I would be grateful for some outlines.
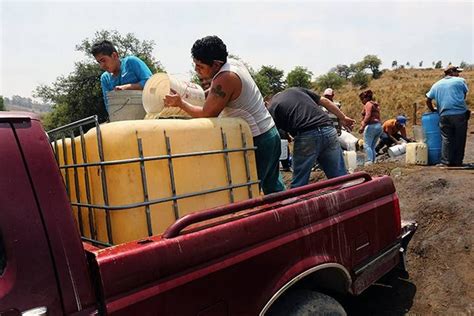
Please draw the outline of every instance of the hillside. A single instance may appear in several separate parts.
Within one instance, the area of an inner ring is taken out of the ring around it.
[[[368,88],[374,92],[374,96],[376,100],[381,106],[381,113],[383,121],[399,114],[406,114],[410,119],[407,125],[410,134],[411,127],[414,123],[413,118],[413,104],[417,102],[417,124],[421,126],[421,115],[427,111],[425,103],[426,98],[425,94],[435,82],[443,77],[443,69],[400,69],[385,71],[381,78],[371,81]],[[349,116],[357,120],[356,132],[360,125],[362,105],[359,100],[358,95],[362,90],[349,84],[344,87],[335,91],[336,95],[335,100],[339,101],[342,105],[342,110]],[[467,102],[470,109],[474,109],[474,70],[466,70],[460,74],[467,82],[470,89],[467,98]]]

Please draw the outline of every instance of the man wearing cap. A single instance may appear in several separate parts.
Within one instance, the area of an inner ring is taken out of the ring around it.
[[[379,153],[385,146],[390,147],[394,144],[400,144],[400,140],[402,139],[408,142],[412,140],[407,137],[406,130],[406,123],[407,119],[404,115],[400,115],[395,118],[387,120],[384,122],[382,127],[383,131],[380,137],[379,143],[377,145],[375,149],[376,153]]]
[[[461,166],[463,161],[468,123],[470,112],[465,101],[468,89],[465,79],[459,77],[459,74],[463,69],[449,64],[444,71],[445,77],[434,84],[426,95],[427,99],[426,104],[429,109],[434,112],[437,111],[440,116],[439,125],[441,133],[442,142],[441,155],[441,164],[451,166]],[[432,104],[433,99],[436,103],[436,109]]]
[[[338,135],[341,135],[341,126],[338,119],[336,115],[328,111],[325,107],[321,106],[322,109],[327,113],[331,120],[332,121],[332,125],[336,128]],[[323,92],[323,96],[333,102],[340,110],[341,106],[339,102],[335,102],[334,99],[335,94],[333,89],[332,88],[328,88]]]

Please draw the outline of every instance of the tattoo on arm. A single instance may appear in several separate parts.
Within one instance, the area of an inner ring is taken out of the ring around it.
[[[217,85],[217,87],[212,87],[211,89],[211,93],[215,95],[220,97],[225,98],[226,94],[222,89],[222,86],[221,85]]]

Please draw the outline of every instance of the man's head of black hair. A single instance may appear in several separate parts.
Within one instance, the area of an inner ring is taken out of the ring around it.
[[[197,40],[194,44],[191,50],[192,57],[197,60],[203,63],[211,66],[215,61],[222,62],[223,64],[227,62],[227,58],[228,54],[226,46],[220,38],[216,36],[207,36]]]
[[[102,41],[94,43],[90,51],[93,56],[95,57],[100,54],[104,55],[111,56],[114,52],[117,53],[117,51],[114,46],[110,41],[106,40],[102,40]]]

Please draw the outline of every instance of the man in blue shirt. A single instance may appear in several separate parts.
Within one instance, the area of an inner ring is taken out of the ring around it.
[[[426,104],[431,111],[437,111],[440,116],[439,124],[442,138],[441,161],[442,165],[455,166],[461,166],[463,162],[468,123],[470,112],[465,101],[468,88],[465,79],[458,77],[462,69],[450,64],[445,70],[445,77],[434,84],[426,95],[427,99]],[[436,100],[436,110],[433,105],[432,100]]]
[[[145,84],[152,74],[147,65],[140,59],[134,56],[128,56],[120,59],[117,52],[111,41],[104,40],[94,44],[91,49],[91,53],[95,58],[99,64],[100,68],[105,71],[101,76],[101,84],[105,107],[108,113],[108,105],[107,92],[115,90],[143,90]]]

